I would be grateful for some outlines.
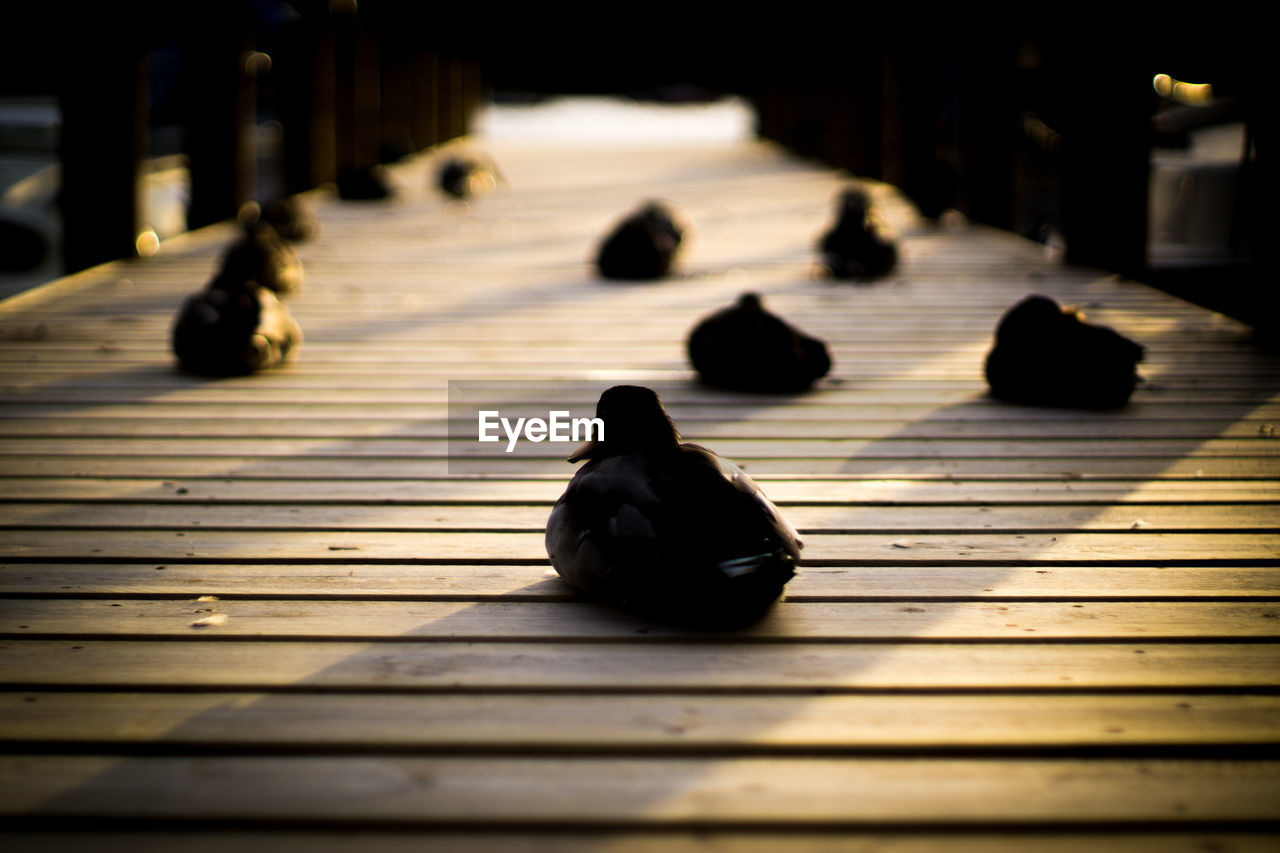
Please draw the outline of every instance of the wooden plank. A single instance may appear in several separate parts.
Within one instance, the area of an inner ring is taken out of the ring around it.
[[[451,476],[561,477],[566,484],[575,469],[561,459],[447,458],[311,456],[302,457],[214,456],[113,456],[63,454],[52,456],[7,456],[2,463],[6,474],[23,477],[155,477],[171,479],[210,477],[374,480],[413,480]],[[1172,455],[1145,459],[1099,457],[935,459],[733,457],[750,475],[844,477],[880,480],[915,478],[1009,480],[1161,479],[1280,480],[1280,459],[1252,457],[1212,457],[1184,458]]]
[[[785,312],[799,323],[825,325],[824,338],[848,364],[873,368],[882,361],[917,368],[924,357],[930,365],[969,366],[968,379],[977,377],[1000,311],[1006,306],[992,306],[991,325],[986,339],[976,336],[962,340],[908,338],[891,330],[832,326],[818,304],[793,290],[774,290],[766,299],[788,306]],[[434,365],[466,365],[482,347],[494,365],[520,365],[519,353],[498,347],[474,334],[469,338],[410,341],[398,338],[364,340],[358,349],[350,347],[338,328],[308,347],[308,358],[292,369],[303,376],[332,370],[348,374],[382,365],[390,375],[406,375]],[[17,320],[5,320],[0,312],[0,329],[14,333],[0,360],[0,370],[17,373],[23,365],[36,372],[64,372],[77,375],[105,373],[121,366],[153,366],[165,347],[145,338],[118,339],[105,348],[83,336],[30,337],[17,334],[25,327]],[[1253,351],[1242,332],[1234,336],[1197,333],[1189,328],[1186,338],[1161,338],[1143,359],[1143,371],[1154,365],[1191,376],[1202,368],[1212,374],[1257,373],[1275,357]],[[612,341],[606,355],[636,365],[679,356],[680,337],[671,337],[675,326],[684,322],[690,329],[697,319],[692,312],[715,310],[715,295],[708,293],[700,304],[668,318],[665,336]],[[341,315],[397,311],[407,298],[403,292],[374,307],[344,294],[323,312],[315,303],[316,297],[306,297],[312,319],[332,323]],[[561,346],[564,366],[591,366],[590,349],[572,341],[557,342],[543,339],[527,342],[532,351],[548,353]],[[175,275],[196,279],[217,267],[212,257],[198,268],[170,271],[165,293],[154,293],[155,300],[181,300],[172,280]],[[59,312],[46,311],[43,316],[62,317],[62,309],[77,308],[99,314],[111,310],[94,301],[76,302],[73,295],[61,303]],[[508,309],[515,303],[527,311],[536,307],[515,292],[492,304],[494,310]],[[138,295],[141,283],[127,278],[127,295]],[[79,356],[100,354],[98,362],[83,362]],[[1136,305],[1134,311],[1150,310]],[[38,311],[23,317],[41,316]]]
[[[309,361],[299,362],[263,380],[258,386],[278,384],[283,376],[297,379],[290,387],[321,388],[325,378],[337,385],[349,384],[373,369],[376,354],[385,362],[402,358],[393,369],[370,377],[370,388],[400,390],[460,379],[543,381],[552,387],[565,380],[576,380],[584,385],[613,371],[644,375],[654,382],[695,384],[696,378],[684,355],[684,329],[624,362],[625,353],[611,353],[591,362],[586,359],[587,350],[560,363],[555,351],[541,346],[546,360],[492,355],[476,365],[477,345],[470,346],[471,361],[458,358],[468,350],[455,348],[437,360],[431,350],[369,352],[364,363],[344,360],[338,346],[331,353],[307,351]],[[864,382],[933,383],[984,393],[981,370],[988,345],[961,358],[936,358],[923,368],[917,358],[843,352],[838,342],[827,341],[840,365],[847,362],[857,368],[837,367],[816,389],[830,394]],[[1136,391],[1135,403],[1161,401],[1179,393],[1202,395],[1217,391],[1248,392],[1275,391],[1274,366],[1234,362],[1198,365],[1176,362],[1144,362],[1141,372],[1145,380]],[[117,375],[124,362],[114,361],[98,366],[63,366],[43,362],[21,373],[7,371],[7,382],[19,376],[43,384],[86,385],[91,378],[101,378],[103,388],[188,387],[191,381],[180,375],[140,374],[155,362],[139,362],[132,375]],[[164,327],[135,329],[139,333],[163,338]],[[1195,386],[1211,381],[1213,386],[1204,390]]]
[[[322,641],[205,642],[193,647],[190,641],[10,640],[0,641],[0,680],[22,690],[56,685],[119,690],[144,688],[312,691],[535,692],[753,692],[778,693],[982,690],[1019,691],[1272,690],[1280,660],[1280,645],[1251,643],[1135,642],[1071,643],[924,643],[897,645],[874,643],[795,644],[721,643],[711,634],[702,642],[644,642],[640,636],[625,643],[557,642],[478,643],[441,641],[381,643]]]
[[[234,471],[226,478],[164,480],[140,477],[0,477],[0,500],[15,502],[161,502],[174,504],[263,503],[289,502],[304,505],[373,503],[382,506],[411,505],[470,505],[551,504],[562,494],[568,480],[562,476],[548,476],[541,479],[504,479],[453,477],[393,480],[357,479],[241,479]],[[1056,480],[1018,481],[823,478],[779,479],[783,475],[756,476],[773,501],[783,506],[900,506],[919,505],[1044,506],[1060,504],[1097,507],[1176,504],[1270,504],[1280,502],[1280,484],[1266,480]],[[1134,509],[1136,516],[1145,517],[1145,511]]]
[[[531,561],[542,563],[547,559],[543,533],[463,532],[413,532],[325,531],[319,536],[300,530],[257,530],[213,531],[191,528],[172,532],[64,529],[0,531],[0,559],[11,561],[125,560],[130,561],[340,562]],[[932,534],[812,534],[805,537],[804,563],[813,565],[933,563],[1046,565],[1057,563],[1202,564],[1223,560],[1274,562],[1280,550],[1280,533],[1234,533],[1224,532],[1150,533],[1137,530],[1124,533]]]
[[[622,640],[636,637],[698,640],[702,635],[640,620],[621,618],[615,610],[588,603],[309,601],[193,600],[12,600],[0,602],[0,637],[227,637],[268,639],[487,640]],[[1030,602],[950,603],[911,601],[892,603],[787,603],[779,604],[760,624],[724,637],[724,641],[767,641],[785,643],[852,640],[892,640],[896,642],[994,640],[1141,640],[1196,639],[1205,641],[1252,638],[1280,640],[1280,602],[1108,602],[1086,603]]]
[[[1210,760],[1069,760],[894,759],[748,758],[719,761],[712,770],[698,760],[674,758],[311,758],[130,758],[105,756],[6,756],[0,759],[0,807],[6,815],[169,819],[306,821],[318,825],[360,822],[428,825],[475,822],[537,825],[696,826],[920,826],[1013,822],[1028,825],[1116,822],[1121,824],[1226,822],[1257,823],[1280,818],[1280,807],[1273,795],[1280,778],[1280,762],[1269,761],[1224,763]]]
[[[391,695],[192,693],[93,693],[18,691],[0,693],[0,738],[17,751],[26,743],[94,744],[107,751],[128,745],[219,751],[291,746],[310,751],[361,750],[449,751],[488,750],[515,753],[553,749],[569,753],[650,749],[672,754],[693,752],[778,753],[813,751],[836,754],[876,750],[957,750],[991,748],[1030,753],[1050,749],[1274,745],[1280,725],[1280,698],[1272,695],[1166,694],[1097,695],[1064,693],[1029,696],[955,694],[770,696],[554,695]]]
[[[903,420],[916,426],[974,421],[1008,424],[1027,422],[1046,424],[1079,421],[1102,428],[1111,423],[1140,424],[1156,421],[1181,421],[1206,427],[1216,424],[1224,429],[1237,421],[1254,419],[1273,424],[1280,415],[1280,404],[1261,401],[1218,402],[1210,409],[1189,409],[1175,400],[1136,400],[1119,412],[1091,412],[1087,418],[1068,417],[1062,409],[1006,405],[978,393],[944,406],[923,399],[915,402],[887,402],[868,392],[861,399],[823,402],[825,395],[815,394],[802,401],[784,401],[766,396],[750,400],[708,392],[702,400],[664,397],[664,404],[678,424],[759,421],[769,422],[835,420],[853,429],[863,420]],[[412,400],[380,400],[376,411],[357,407],[361,404],[314,394],[298,399],[274,399],[269,409],[243,392],[240,400],[227,396],[231,391],[251,391],[256,385],[231,381],[219,385],[217,399],[189,395],[175,400],[173,394],[146,396],[118,393],[115,398],[91,401],[91,387],[60,400],[32,401],[13,392],[0,414],[49,413],[80,418],[146,417],[163,418],[198,418],[208,405],[215,403],[228,418],[271,419],[275,410],[290,412],[289,424],[297,419],[354,417],[375,422],[389,421],[442,423],[448,416],[447,401],[434,386]],[[589,394],[558,399],[543,391],[547,404],[573,402],[594,406]],[[605,382],[593,386],[597,394]]]
[[[401,381],[390,387],[375,380],[363,385],[358,374],[340,384],[331,377],[316,377],[294,384],[289,367],[239,380],[203,384],[160,365],[135,369],[132,375],[113,383],[95,381],[96,377],[68,378],[34,385],[12,384],[8,389],[14,401],[26,405],[112,405],[148,402],[233,405],[259,404],[268,399],[278,404],[323,407],[374,403],[398,411],[446,404],[447,381],[496,383],[494,371],[460,369],[443,375]],[[869,377],[854,391],[840,392],[833,388],[814,392],[806,405],[823,417],[838,417],[843,407],[926,407],[935,416],[945,419],[951,411],[1002,411],[1020,417],[1036,417],[1036,411],[999,403],[987,397],[983,380],[907,379]],[[509,379],[525,387],[492,391],[495,400],[508,406],[520,403],[552,407],[593,407],[601,391],[618,382],[644,382],[673,406],[691,406],[700,387],[690,380],[686,369],[672,365],[641,368],[605,367],[591,369],[596,376],[582,380],[583,390],[557,389],[550,378],[525,373]],[[1222,387],[1170,386],[1151,403],[1165,406],[1188,402],[1215,403],[1244,409],[1246,414],[1270,403],[1274,393],[1258,390],[1255,378],[1243,377],[1239,383],[1217,383]],[[721,398],[723,407],[735,406],[786,412],[785,398],[741,395]],[[1143,401],[1137,398],[1132,411],[1136,416]],[[717,411],[709,404],[705,411]]]
[[[0,594],[13,596],[156,597],[188,599],[201,594],[247,598],[275,597],[350,600],[366,598],[433,600],[568,600],[575,596],[546,565],[281,564],[233,563],[150,563],[0,564]],[[788,601],[1064,600],[1266,599],[1280,597],[1280,567],[1196,566],[1083,566],[1060,564],[1042,568],[975,564],[962,566],[899,564],[885,566],[803,567],[786,588]]]
[[[430,346],[377,344],[335,332],[305,347],[308,359],[267,375],[231,380],[206,388],[321,387],[326,376],[342,390],[357,390],[357,376],[372,373],[370,388],[390,391],[426,387],[465,377],[506,384],[508,390],[590,400],[613,371],[651,373],[663,396],[687,401],[696,391],[711,399],[769,400],[769,395],[729,394],[699,388],[683,345],[697,318],[693,315],[649,332],[650,341],[611,348],[611,338],[557,344],[544,333],[533,339],[510,342],[535,358],[520,359],[517,349],[498,348],[486,334],[519,336],[518,332],[504,328],[460,334],[444,327]],[[57,314],[40,321],[32,317],[0,325],[15,347],[3,361],[11,366],[1,374],[12,385],[29,375],[41,384],[88,386],[98,378],[104,390],[138,387],[194,388],[204,384],[171,368],[164,337],[172,321],[122,315],[105,330],[82,319]],[[810,331],[826,340],[836,362],[832,372],[814,388],[824,403],[848,402],[870,392],[924,387],[977,398],[987,397],[982,370],[990,338],[944,354],[898,354],[894,348],[909,345],[907,335],[870,350],[845,350],[840,338],[810,326]],[[1227,353],[1200,364],[1192,354],[1144,362],[1132,405],[1163,403],[1176,394],[1208,395],[1229,390],[1243,401],[1270,402],[1276,386],[1276,360],[1265,356],[1238,358]],[[120,349],[124,332],[154,342],[145,350]],[[600,317],[585,329],[626,323],[626,314],[615,319]],[[68,360],[74,354],[99,356],[94,364]],[[163,309],[170,316],[181,303],[181,294]],[[560,334],[579,338],[578,329],[562,328]],[[206,273],[188,283],[185,292],[197,287]],[[394,314],[369,320],[392,323]],[[41,334],[33,331],[39,322],[46,326]],[[309,319],[298,309],[299,322]],[[561,364],[560,348],[568,348]]]
[[[330,530],[423,531],[427,530],[537,532],[544,530],[552,501],[530,505],[466,506],[423,504],[412,506],[309,505],[301,503],[208,504],[138,503],[127,505],[64,503],[16,504],[5,507],[0,529],[125,528],[137,531],[189,530],[195,526],[205,530]],[[1269,532],[1280,528],[1280,505],[1240,504],[1173,504],[1141,507],[1057,506],[978,507],[952,506],[903,507],[871,506],[791,506],[781,503],[788,520],[803,533],[897,532],[906,535],[946,532],[1014,531],[1019,532],[1125,531],[1154,532],[1233,531]]]
[[[419,259],[398,269],[375,258],[353,267],[346,282],[332,264],[324,265],[334,298],[329,306],[314,303],[314,297],[298,297],[298,316],[320,332],[329,345],[367,340],[372,334],[364,323],[396,318],[418,320],[438,328],[430,344],[410,347],[423,353],[446,342],[494,346],[485,333],[510,333],[513,343],[528,342],[544,352],[551,348],[545,327],[523,322],[531,313],[552,316],[541,304],[550,294],[581,296],[582,310],[554,315],[555,326],[574,336],[565,346],[580,348],[594,344],[608,351],[608,326],[631,321],[626,348],[642,347],[677,354],[687,332],[702,316],[726,304],[753,279],[770,282],[761,287],[768,302],[834,346],[838,357],[844,344],[895,351],[933,329],[949,344],[938,361],[970,359],[971,377],[980,377],[981,358],[1004,311],[1028,291],[1011,292],[999,302],[966,311],[958,304],[948,317],[917,313],[907,305],[950,300],[944,292],[913,286],[897,288],[891,297],[868,300],[831,295],[852,292],[804,281],[802,267],[753,268],[736,287],[721,278],[707,285],[681,281],[690,291],[683,306],[660,286],[643,298],[585,279],[586,269],[556,264],[523,274],[514,288],[508,263],[499,263],[487,270],[461,259],[448,270]],[[1118,330],[1152,347],[1154,373],[1169,363],[1191,368],[1192,358],[1176,358],[1192,340],[1204,341],[1225,356],[1243,341],[1243,328],[1225,332],[1194,316],[1163,318],[1157,306],[1148,320],[1136,316],[1148,307],[1136,307]],[[48,306],[23,312],[23,319],[58,321],[56,339],[62,346],[106,337],[113,340],[125,330],[160,331],[168,318],[163,313],[131,314],[128,308],[84,302],[78,314],[66,314]],[[477,288],[501,286],[488,298],[434,302],[410,291],[423,274],[451,287],[464,277]],[[350,288],[368,283],[361,273],[374,263],[383,271],[390,297],[377,305],[350,298]],[[172,269],[174,279],[167,293],[153,295],[154,301],[180,299],[181,287],[208,275],[209,261],[185,269]],[[872,310],[883,323],[872,329],[855,317],[833,318],[822,310],[838,303]],[[403,322],[379,337],[379,349],[409,348],[412,338]],[[1251,372],[1274,361],[1264,356],[1224,360]],[[870,358],[861,366],[851,357],[836,376],[876,367]],[[492,245],[464,251],[493,251]],[[914,366],[928,369],[932,364],[916,362]],[[1190,336],[1172,342],[1173,334]],[[788,279],[782,290],[775,282]]]
[[[838,462],[850,459],[973,459],[1102,458],[1195,460],[1221,458],[1272,463],[1280,456],[1280,442],[1239,439],[1114,439],[1104,442],[1083,438],[1075,440],[1031,439],[973,439],[958,441],[943,439],[796,439],[780,440],[724,438],[716,440],[710,448],[729,459],[830,459]],[[207,437],[193,438],[127,437],[61,438],[28,437],[9,439],[0,445],[0,456],[110,455],[115,456],[256,456],[260,458],[307,456],[441,458],[503,458],[508,443],[500,438],[496,444],[480,444],[474,429],[453,443],[440,439],[384,436],[346,440],[255,437]],[[569,442],[532,442],[522,439],[512,457],[561,461],[577,446]]]
[[[990,440],[1111,439],[1209,440],[1218,439],[1271,443],[1274,421],[1260,418],[1243,418],[1224,425],[1217,420],[1139,419],[1096,421],[1027,421],[934,420],[930,421],[802,419],[789,414],[792,420],[762,419],[722,421],[713,412],[698,419],[682,418],[681,427],[684,440],[702,443],[727,439],[896,439],[933,440],[984,439]],[[325,417],[315,416],[286,421],[257,417],[200,418],[186,408],[178,417],[157,411],[158,406],[147,404],[145,418],[138,413],[105,413],[99,409],[58,415],[20,416],[23,411],[38,411],[40,407],[8,405],[0,419],[0,435],[9,440],[52,436],[90,440],[102,438],[182,437],[259,439],[264,438],[289,439],[321,438],[348,441],[367,438],[438,439],[467,430],[475,432],[475,423],[456,421],[402,421],[390,418]],[[531,416],[546,416],[546,409]]]

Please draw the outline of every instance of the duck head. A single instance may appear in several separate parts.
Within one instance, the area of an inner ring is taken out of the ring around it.
[[[621,454],[659,450],[679,445],[679,433],[655,392],[644,386],[620,385],[606,389],[597,402],[596,415],[604,424],[603,438],[584,443],[567,461],[574,462],[586,459],[600,459]]]
[[[1011,345],[1024,344],[1032,344],[1043,340],[1045,335],[1059,334],[1073,319],[1055,300],[1046,296],[1036,294],[1027,297],[1008,310],[998,325],[996,335],[997,342]]]
[[[865,219],[870,208],[870,199],[866,191],[858,187],[852,187],[844,190],[841,194],[839,204],[841,219],[851,222],[859,222]]]

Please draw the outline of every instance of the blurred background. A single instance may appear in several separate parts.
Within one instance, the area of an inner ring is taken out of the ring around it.
[[[636,104],[702,105],[717,121],[671,126],[671,132],[754,133],[812,159],[898,186],[930,221],[978,221],[1022,235],[1064,259],[1138,278],[1265,329],[1276,315],[1274,118],[1265,39],[1244,16],[1200,10],[1174,15],[1148,10],[1127,25],[1050,8],[1007,20],[983,9],[966,13],[775,10],[775,17],[617,6],[544,14],[387,0],[229,0],[178,5],[146,2],[96,9],[76,3],[10,4],[0,63],[0,297],[113,258],[153,255],[173,235],[232,217],[245,201],[305,191],[469,134],[528,134],[552,116],[561,133],[647,133],[609,111]]]

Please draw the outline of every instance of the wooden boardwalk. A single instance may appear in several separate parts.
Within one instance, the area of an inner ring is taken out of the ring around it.
[[[812,242],[825,224],[840,177],[757,144],[582,148],[490,144],[510,184],[466,207],[427,192],[428,156],[399,168],[402,198],[388,205],[317,201],[323,234],[300,248],[309,280],[291,307],[308,337],[296,366],[247,378],[205,382],[174,371],[166,337],[180,299],[204,284],[232,229],[220,225],[182,238],[149,262],[108,264],[0,304],[0,741],[0,805],[7,849],[81,848],[90,832],[96,849],[290,849],[522,851],[1275,850],[1280,835],[1280,358],[1251,346],[1244,327],[1135,283],[1052,263],[1038,246],[989,229],[928,230],[884,187],[887,213],[905,234],[900,271],[876,285],[836,285],[811,278]],[[727,635],[686,634],[576,601],[548,568],[541,534],[549,508],[573,472],[561,444],[513,457],[449,446],[448,382],[499,380],[520,400],[590,409],[601,390],[620,381],[657,388],[685,434],[744,464],[803,532],[806,562],[784,601],[758,629]],[[980,363],[1002,310],[1031,291],[1073,302],[1147,346],[1146,384],[1122,412],[1087,413],[1006,406],[985,397]],[[691,381],[681,343],[693,322],[748,289],[834,349],[833,377],[804,397],[761,397],[705,391]],[[640,198],[670,198],[695,226],[679,279],[640,287],[598,283],[585,263],[602,229]]]

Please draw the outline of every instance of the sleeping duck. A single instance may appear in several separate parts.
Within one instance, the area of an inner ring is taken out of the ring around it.
[[[319,229],[318,219],[313,209],[296,196],[279,196],[261,206],[261,218],[273,228],[281,238],[291,243],[304,242],[313,238]]]
[[[219,276],[238,281],[251,281],[281,296],[296,294],[301,288],[305,273],[300,259],[290,244],[279,236],[275,228],[262,219],[249,216],[244,220],[242,236],[229,246],[222,258],[222,270]]]
[[[452,198],[462,200],[493,189],[497,184],[499,176],[495,167],[483,164],[476,158],[458,155],[449,157],[443,161],[436,173],[436,184],[441,191]]]
[[[886,274],[897,262],[897,249],[894,239],[873,209],[870,198],[862,188],[852,187],[842,192],[837,207],[837,220],[834,226],[822,236],[818,246],[823,268],[832,276],[839,279],[853,279],[870,278]]]
[[[568,461],[586,460],[552,510],[544,539],[553,566],[564,580],[585,595],[648,617],[696,628],[742,627],[760,619],[779,597],[793,573],[803,545],[796,532],[743,470],[704,447],[681,442],[675,426],[652,389],[626,385],[609,388],[598,400],[596,415],[603,423],[603,433],[581,447]]]
[[[760,296],[751,292],[742,294],[736,304],[702,319],[688,336],[687,351],[691,362],[705,384],[729,389],[764,392],[796,392],[808,389],[815,380],[827,374],[832,364],[827,349],[822,341],[804,334],[764,308]]]
[[[1006,311],[995,333],[995,342],[985,361],[985,377],[993,395],[1006,401],[1034,405],[1085,408],[1111,408],[1125,405],[1140,378],[1135,367],[1144,357],[1144,347],[1109,328],[1089,322],[1081,311],[1072,306],[1062,307],[1050,297],[1033,294]]]
[[[596,265],[601,276],[608,279],[631,280],[649,280],[661,278],[669,273],[675,255],[682,241],[683,233],[669,209],[659,202],[650,201],[616,224],[599,246]]]
[[[296,322],[271,290],[250,279],[237,277],[224,270],[201,292],[193,295],[184,302],[173,327],[171,338],[173,350],[183,370],[200,375],[215,376],[241,375],[282,364],[295,354],[302,341],[302,333]]]

